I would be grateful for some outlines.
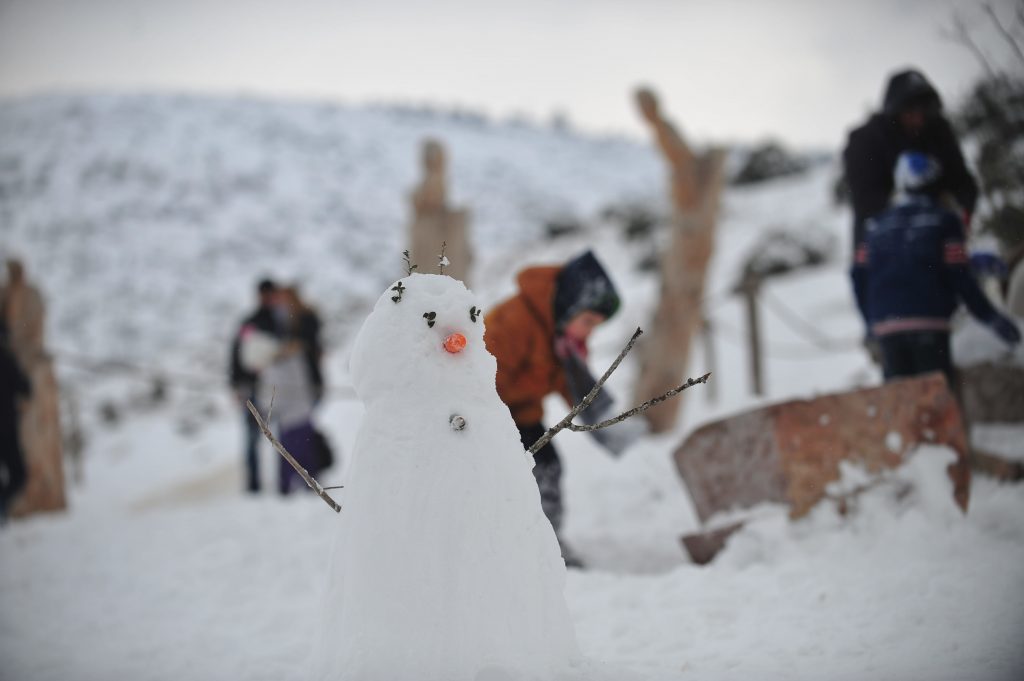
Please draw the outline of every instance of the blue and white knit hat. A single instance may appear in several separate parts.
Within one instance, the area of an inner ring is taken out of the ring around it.
[[[894,185],[897,192],[904,195],[909,194],[926,193],[931,190],[942,175],[942,165],[934,158],[924,153],[913,151],[903,152],[898,158],[894,170]]]

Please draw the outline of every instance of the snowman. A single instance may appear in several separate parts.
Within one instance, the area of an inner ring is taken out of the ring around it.
[[[411,274],[383,293],[355,340],[350,365],[354,388],[366,407],[348,472],[325,606],[328,610],[321,644],[315,655],[316,678],[327,680],[449,681],[550,680],[563,678],[579,655],[564,597],[565,569],[554,533],[543,513],[530,457],[523,450],[517,429],[495,390],[496,363],[483,344],[483,314],[469,291],[458,281],[442,275]]]

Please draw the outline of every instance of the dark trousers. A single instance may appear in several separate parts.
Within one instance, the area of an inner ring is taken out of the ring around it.
[[[550,441],[534,455],[535,463],[533,472],[538,484],[543,512],[551,523],[557,536],[561,529],[563,513],[561,486],[562,467],[557,451]],[[541,423],[518,427],[524,448],[529,449],[547,430]]]
[[[941,331],[918,331],[891,334],[880,337],[879,342],[882,351],[884,377],[887,381],[894,378],[914,376],[939,370],[945,374],[951,390],[956,391],[958,383],[956,373],[952,363],[950,344],[950,333]]]
[[[246,447],[245,452],[246,480],[246,490],[250,492],[260,492],[259,457],[258,445],[261,433],[257,423],[247,407],[243,404],[242,410],[245,428]],[[249,393],[248,399],[258,406],[255,389]]]
[[[9,423],[0,426],[0,519],[6,516],[7,509],[12,501],[23,488],[26,482],[26,472],[23,453],[21,448],[16,418]]]
[[[281,444],[310,475],[315,477],[319,473],[316,456],[315,435],[313,425],[309,420],[282,431],[280,435]],[[278,490],[282,495],[286,495],[296,488],[309,488],[298,473],[284,457],[279,457],[279,478]]]

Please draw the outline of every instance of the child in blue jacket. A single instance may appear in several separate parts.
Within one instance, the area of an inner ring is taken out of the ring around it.
[[[941,168],[936,160],[919,152],[904,152],[897,159],[894,178],[897,194],[890,208],[868,223],[864,241],[858,244],[852,273],[857,302],[870,334],[879,340],[885,378],[916,375],[932,371],[943,371],[952,386],[956,385],[950,350],[950,320],[960,301],[964,302],[971,314],[1011,346],[1020,343],[1021,335],[1015,324],[995,309],[980,289],[970,270],[964,239],[964,226],[957,215],[940,204],[937,197]]]

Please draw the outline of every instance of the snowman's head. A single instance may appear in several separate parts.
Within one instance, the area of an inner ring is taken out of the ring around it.
[[[414,273],[396,282],[379,299],[355,340],[350,361],[350,370],[354,388],[364,402],[407,395],[427,399],[441,392],[486,390],[493,393],[496,363],[483,344],[484,321],[479,304],[461,282],[448,276]]]

